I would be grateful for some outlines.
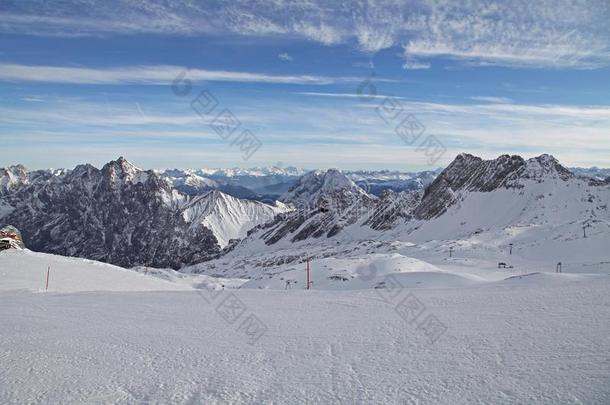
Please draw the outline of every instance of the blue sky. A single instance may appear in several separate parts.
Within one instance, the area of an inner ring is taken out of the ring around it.
[[[606,1],[471,1],[467,2],[433,1],[292,2],[274,1],[78,1],[5,1],[0,2],[0,107],[1,166],[22,162],[31,168],[70,167],[85,161],[100,165],[122,154],[142,167],[246,167],[281,164],[312,168],[426,169],[447,164],[461,151],[491,158],[505,153],[529,156],[550,152],[568,166],[610,166],[610,4]],[[247,160],[233,138],[223,139],[210,125],[217,113],[226,108],[241,122],[237,134],[248,129],[262,144]],[[203,90],[214,96],[219,107],[203,118],[194,111],[190,103]],[[416,142],[406,143],[396,132],[396,126],[406,117],[414,117],[420,128]],[[191,83],[190,93],[181,96],[172,91],[172,83],[182,72]],[[441,144],[433,159],[421,145],[428,138]],[[376,97],[365,97],[357,90],[365,80],[374,86]]]

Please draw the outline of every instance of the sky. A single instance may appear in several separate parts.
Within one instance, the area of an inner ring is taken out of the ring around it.
[[[550,153],[567,166],[610,167],[610,4],[607,0],[469,1],[420,0],[318,1],[74,0],[0,0],[0,167],[21,163],[29,168],[72,167],[85,161],[99,166],[121,155],[144,168],[292,166],[311,168],[427,170],[449,164],[458,153],[467,152],[487,159],[511,153],[528,157]]]

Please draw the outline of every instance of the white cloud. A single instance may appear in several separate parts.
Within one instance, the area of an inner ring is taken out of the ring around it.
[[[486,96],[474,96],[469,98],[472,100],[493,103],[498,103],[502,104],[503,103],[505,104],[512,103],[511,99],[506,97]]]
[[[395,41],[391,32],[386,29],[384,30],[380,30],[364,25],[356,25],[356,35],[360,48],[366,52],[374,53],[380,50],[392,47],[394,45]]]
[[[426,68],[432,57],[441,56],[455,59],[462,63],[522,67],[591,68],[610,65],[610,40],[606,23],[610,18],[610,3],[606,0],[590,0],[583,2],[568,0],[526,0],[504,1],[474,0],[463,2],[444,0],[373,0],[347,3],[316,0],[305,2],[257,2],[238,0],[229,3],[180,0],[169,2],[153,0],[130,2],[114,0],[92,1],[96,7],[79,8],[69,2],[57,3],[52,9],[39,0],[18,3],[8,12],[0,13],[0,32],[13,32],[41,35],[95,35],[101,33],[166,33],[184,35],[196,35],[208,33],[277,36],[298,36],[328,45],[355,42],[360,50],[370,53],[395,46],[404,46],[405,68]]]
[[[431,65],[430,63],[420,62],[410,57],[407,57],[403,65],[403,68],[409,70],[417,70],[428,69],[432,66]]]
[[[286,52],[282,52],[284,53],[280,53],[278,56],[279,59],[285,61],[290,62],[295,61],[293,60],[295,59]]]
[[[192,81],[250,82],[289,84],[327,84],[353,82],[360,82],[362,78],[348,77],[333,77],[302,75],[270,75],[258,73],[196,69],[185,69],[184,67],[167,65],[141,66],[132,66],[117,68],[96,68],[19,65],[15,64],[0,64],[0,80],[7,81],[22,81],[79,84],[171,84],[177,77],[183,77]]]
[[[518,67],[555,67],[590,68],[608,64],[610,60],[610,47],[604,21],[610,18],[610,9],[606,1],[590,1],[585,5],[567,1],[549,1],[542,0],[534,2],[519,1],[509,2],[498,2],[476,1],[469,3],[473,7],[464,7],[461,2],[436,3],[418,19],[413,20],[419,27],[418,33],[404,45],[405,58],[427,58],[437,56],[444,56],[480,65],[498,65]]]
[[[46,100],[36,97],[22,97],[19,99],[23,101],[34,102],[43,102]]]

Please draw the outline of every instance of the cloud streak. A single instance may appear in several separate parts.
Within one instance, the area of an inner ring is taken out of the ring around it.
[[[319,85],[358,82],[363,79],[354,77],[332,77],[308,75],[271,75],[259,73],[232,71],[199,69],[195,68],[189,69],[180,66],[164,65],[131,66],[105,69],[99,68],[48,66],[37,66],[14,64],[0,64],[0,81],[19,81],[76,84],[89,84],[108,85],[127,84],[160,85],[171,84],[179,75],[187,70],[187,76],[190,81],[198,81],[239,82],[245,83],[249,82],[279,84]]]

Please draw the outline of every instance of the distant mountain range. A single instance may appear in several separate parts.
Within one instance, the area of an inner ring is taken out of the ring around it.
[[[604,220],[608,217],[609,183],[604,169],[566,169],[553,157],[544,155],[531,159],[505,155],[493,160],[485,160],[462,153],[446,169],[413,173],[393,171],[307,171],[295,168],[221,169],[177,169],[158,171],[140,169],[122,157],[98,169],[85,163],[72,169],[29,171],[21,165],[0,169],[0,225],[14,225],[21,231],[28,247],[34,250],[93,259],[128,267],[137,265],[178,268],[224,257],[233,260],[241,257],[241,269],[253,257],[271,251],[308,245],[313,251],[334,241],[377,239],[386,234],[407,235],[412,239],[441,238],[454,234],[467,235],[486,229],[524,223],[558,223]],[[272,259],[287,262],[300,256],[296,255]]]
[[[568,169],[575,174],[580,176],[594,178],[600,180],[604,180],[610,178],[610,168],[600,168],[596,167],[586,168],[577,167]]]
[[[286,168],[268,167],[266,168],[240,169],[170,169],[156,172],[161,176],[168,178],[181,191],[191,195],[196,195],[211,189],[217,189],[235,197],[271,202],[278,198],[295,184],[301,176],[310,171],[291,167]],[[432,171],[412,172],[405,172],[385,170],[373,171],[340,171],[347,177],[353,181],[370,194],[380,196],[385,190],[399,191],[420,189],[431,183],[442,169]]]

